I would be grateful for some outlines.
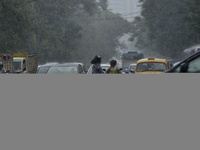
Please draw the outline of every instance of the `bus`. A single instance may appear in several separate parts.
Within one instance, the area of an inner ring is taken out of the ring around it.
[[[126,51],[128,52],[123,52],[122,55],[121,59],[122,61],[122,68],[123,72],[127,72],[128,68],[129,68],[130,64],[136,64],[137,61],[144,58],[144,53],[140,51]]]

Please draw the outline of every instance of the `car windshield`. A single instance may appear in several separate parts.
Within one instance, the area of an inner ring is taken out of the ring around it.
[[[136,70],[137,72],[152,71],[159,71],[163,72],[167,70],[167,65],[164,63],[157,63],[159,62],[153,63],[148,63],[144,62],[146,63],[139,63],[137,66]]]
[[[129,70],[130,69],[134,69],[136,67],[134,66],[130,66]]]
[[[63,67],[53,66],[55,67],[51,67],[48,71],[47,74],[77,74],[78,72],[78,68],[75,66],[61,66]]]
[[[39,74],[47,73],[48,69],[49,71],[50,66],[41,66],[38,71]]]
[[[13,65],[14,72],[16,72],[21,70],[21,61],[19,60],[14,60]]]

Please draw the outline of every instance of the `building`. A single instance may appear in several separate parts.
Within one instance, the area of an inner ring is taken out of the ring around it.
[[[140,15],[140,7],[138,5],[138,0],[108,0],[108,9],[109,9],[114,13],[122,14],[121,15],[122,17],[127,19],[127,20],[131,21],[135,18],[133,17]]]

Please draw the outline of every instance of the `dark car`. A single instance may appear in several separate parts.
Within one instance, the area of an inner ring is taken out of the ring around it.
[[[200,73],[200,52],[196,52],[196,53],[188,57],[182,61],[177,64],[173,67],[164,73]]]
[[[81,63],[65,63],[63,64],[58,64],[51,66],[47,72],[47,74],[85,74],[86,72],[83,64]]]

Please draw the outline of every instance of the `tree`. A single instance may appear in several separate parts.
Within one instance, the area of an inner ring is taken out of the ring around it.
[[[92,14],[92,8],[95,7],[94,0],[75,0],[77,1],[65,0],[67,1],[59,0],[55,1],[51,0],[46,0],[40,1],[34,0],[36,1],[32,1],[32,16],[34,23],[32,39],[34,46],[31,46],[39,53],[40,58],[43,62],[50,61],[54,61],[59,60],[60,62],[65,61],[71,61],[71,55],[76,48],[77,44],[81,37],[81,27],[75,22],[71,16],[75,14],[78,9],[83,9]]]
[[[30,13],[30,4],[28,0],[22,0],[24,1],[18,0],[1,0],[0,3],[0,49],[1,53],[10,52],[10,51],[25,50],[27,47],[27,40],[29,35],[30,25],[30,21],[29,17]]]
[[[100,0],[99,5],[103,11],[107,10],[108,6],[108,1],[106,0]]]
[[[194,38],[190,28],[190,23],[187,18],[187,16],[189,13],[189,9],[188,4],[189,0],[178,0],[174,1],[166,0],[141,0],[142,6],[142,11],[140,19],[136,20],[132,23],[134,27],[132,30],[132,36],[131,40],[137,39],[137,44],[141,48],[152,51],[156,51],[160,53],[165,56],[173,57],[174,58],[178,57],[181,52],[187,47],[194,43]]]
[[[192,0],[188,2],[189,10],[188,19],[190,26],[190,28],[192,31],[194,39],[197,42],[195,43],[200,43],[200,25],[199,27],[200,21],[200,1],[196,0]]]
[[[115,48],[120,45],[118,38],[129,31],[129,23],[118,15],[114,14],[107,10],[107,0],[102,0],[98,2],[95,0],[55,0],[26,0],[22,1],[18,0],[2,0],[0,3],[0,48],[3,50],[9,50],[13,52],[17,50],[21,51],[38,53],[39,59],[39,63],[43,63],[51,61],[65,62],[78,61],[90,62],[90,60],[94,55],[98,53],[106,60],[108,59],[116,53]]]
[[[79,59],[87,65],[90,65],[90,62],[92,58],[96,55],[101,55],[104,63],[106,62],[112,57],[116,55],[116,49],[119,45],[120,47],[119,38],[122,36],[126,33],[128,33],[130,29],[130,23],[126,20],[122,18],[118,15],[111,12],[110,11],[99,8],[99,9],[95,14],[91,16],[86,13],[82,12],[80,12],[80,16],[78,16],[77,20],[81,26],[82,28],[82,35],[79,46],[78,50],[74,53]]]

